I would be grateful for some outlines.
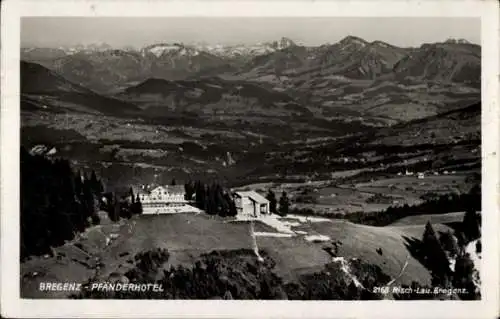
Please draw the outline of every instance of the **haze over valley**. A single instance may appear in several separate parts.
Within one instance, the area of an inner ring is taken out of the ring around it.
[[[231,176],[231,171],[250,173],[248,169],[263,170],[262,175],[279,174],[279,160],[286,153],[297,166],[313,148],[326,154],[311,172],[296,172],[303,175],[322,174],[343,155],[343,142],[366,138],[372,143],[388,144],[377,136],[402,127],[425,126],[427,121],[445,122],[450,111],[459,113],[480,101],[480,46],[450,39],[442,43],[425,44],[415,49],[400,48],[378,41],[370,43],[350,35],[338,43],[316,47],[302,47],[287,38],[245,49],[219,46],[197,48],[176,44],[154,44],[137,51],[111,49],[107,46],[83,48],[79,51],[44,48],[22,48],[22,76],[23,110],[23,130],[38,130],[42,126],[57,130],[76,130],[69,141],[53,144],[62,152],[71,152],[71,143],[84,143],[104,163],[112,151],[123,164],[153,164],[164,170],[179,170],[178,174],[190,174],[194,170]],[[449,145],[450,141],[479,141],[479,126],[475,132],[456,131],[450,135],[453,123],[447,123],[429,136],[410,143],[407,137],[401,139],[408,146],[422,144]],[[262,167],[245,167],[245,162],[257,157],[264,161]],[[392,144],[398,144],[401,133],[392,137]],[[234,163],[227,164],[227,152],[231,153]],[[356,160],[370,160],[360,155]],[[56,120],[63,115],[67,121]],[[45,141],[33,139],[32,144]],[[44,134],[32,134],[39,139]],[[310,160],[320,159],[314,155]],[[162,152],[168,156],[157,156]]]

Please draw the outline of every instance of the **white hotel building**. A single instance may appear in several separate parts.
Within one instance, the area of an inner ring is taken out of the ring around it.
[[[166,186],[159,186],[150,191],[149,193],[144,191],[139,192],[139,196],[143,209],[143,214],[167,214],[189,212],[199,212],[200,210],[195,207],[191,206],[185,198],[185,191],[183,185],[177,185],[173,186],[170,185]]]

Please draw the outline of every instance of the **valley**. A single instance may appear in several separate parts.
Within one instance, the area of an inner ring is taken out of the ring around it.
[[[136,268],[140,253],[160,248],[168,250],[168,261],[161,266],[166,272],[182,265],[180,272],[218,257],[238,270],[255,267],[255,253],[278,278],[291,299],[294,295],[284,286],[300,283],[304,289],[313,273],[340,278],[364,291],[361,278],[373,285],[372,275],[385,284],[430,286],[435,278],[433,272],[416,251],[430,224],[440,234],[461,231],[466,209],[443,210],[443,203],[471,197],[481,180],[481,48],[477,45],[456,40],[403,48],[381,41],[371,42],[350,35],[333,44],[302,46],[287,38],[268,43],[229,46],[174,43],[155,43],[139,49],[117,49],[106,46],[79,48],[22,48],[21,53],[21,143],[31,154],[54,160],[66,158],[76,171],[96,172],[107,191],[138,185],[168,185],[174,180],[181,184],[197,180],[235,191],[253,191],[264,196],[271,190],[278,196],[285,192],[291,202],[288,216],[270,215],[260,221],[196,213],[151,216],[143,215],[112,221],[99,209],[100,225],[92,225],[54,250],[52,255],[31,257],[22,264],[22,286],[26,298],[69,298],[67,293],[48,295],[36,290],[38,281],[69,279],[80,282],[126,276]],[[168,281],[159,270],[156,281]]]

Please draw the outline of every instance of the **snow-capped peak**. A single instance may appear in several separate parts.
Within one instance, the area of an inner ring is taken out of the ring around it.
[[[144,55],[148,52],[155,55],[158,58],[167,52],[167,54],[174,53],[183,56],[187,55],[196,56],[200,54],[199,50],[194,47],[190,47],[179,43],[167,44],[166,42],[161,44],[157,44],[146,47],[142,49],[142,54]]]
[[[231,45],[215,44],[195,44],[193,47],[201,51],[205,51],[212,54],[225,57],[250,56],[248,57],[265,54],[284,49],[288,47],[296,45],[291,39],[283,37],[279,40],[271,42],[266,42],[251,44],[235,44]]]
[[[182,47],[178,44],[158,44],[146,48],[144,49],[144,53],[148,52],[153,54],[157,57],[159,57],[165,53],[166,52],[179,51]]]
[[[462,44],[469,44],[470,42],[464,39],[456,39],[450,38],[445,41],[445,43]]]

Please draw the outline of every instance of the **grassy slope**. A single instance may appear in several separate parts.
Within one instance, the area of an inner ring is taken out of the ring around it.
[[[389,226],[412,226],[425,224],[427,221],[431,221],[431,223],[436,224],[444,224],[449,223],[458,222],[463,220],[464,212],[452,212],[454,213],[438,214],[436,215],[432,214],[418,215],[414,216],[410,216],[400,219],[396,221]]]
[[[450,230],[446,223],[462,221],[463,213],[452,213],[441,215],[426,215],[404,218],[389,226],[383,227],[376,227],[357,224],[345,221],[337,220],[302,225],[292,229],[305,231],[310,235],[319,234],[329,236],[333,241],[341,242],[337,255],[347,258],[359,258],[365,262],[378,265],[385,272],[393,278],[397,277],[408,259],[408,264],[400,277],[394,284],[409,284],[413,281],[417,281],[423,284],[430,284],[430,274],[419,262],[411,256],[405,245],[405,238],[421,239],[425,228],[425,224],[429,219],[437,232]],[[329,242],[314,243],[306,241],[302,238],[275,238],[257,237],[258,247],[267,251],[277,262],[277,269],[285,279],[293,279],[297,274],[319,270],[323,264],[330,261],[330,257],[323,251],[323,247],[332,247]],[[382,256],[376,252],[377,248],[382,248]]]
[[[307,242],[303,238],[295,237],[287,238],[265,237],[257,237],[257,241],[259,249],[264,250],[276,261],[276,268],[279,274],[285,281],[293,279],[299,274],[321,270],[325,264],[331,262],[331,259],[326,251],[321,248],[326,245]]]
[[[420,263],[410,255],[405,245],[405,238],[421,239],[425,228],[425,224],[429,219],[437,232],[451,229],[442,223],[462,221],[462,215],[454,213],[443,215],[426,215],[401,220],[392,225],[384,227],[375,227],[334,220],[330,223],[315,223],[296,229],[329,236],[334,241],[340,241],[338,255],[347,258],[359,258],[365,262],[378,265],[386,273],[394,278],[401,272],[406,260],[408,260],[408,264],[405,270],[395,284],[409,284],[413,281],[417,281],[422,284],[430,284],[430,273]],[[377,248],[382,248],[382,256],[376,252]],[[326,242],[315,245],[329,246]]]
[[[98,278],[107,278],[112,272],[123,273],[133,266],[132,259],[136,253],[158,247],[167,248],[172,255],[167,265],[191,265],[200,254],[220,249],[253,248],[249,225],[245,222],[227,224],[221,218],[204,215],[186,214],[173,215],[155,215],[135,217],[129,221],[122,220],[118,223],[109,223],[104,220],[100,226],[91,228],[74,241],[81,244],[81,250],[71,243],[55,249],[60,254],[65,254],[60,258],[49,258],[37,257],[22,264],[21,271],[22,297],[35,298],[66,297],[69,293],[53,293],[49,294],[38,291],[38,282],[84,282],[96,274],[93,265],[97,264],[96,256],[104,264],[97,274]],[[436,231],[445,231],[449,228],[442,223],[456,222],[462,220],[462,214],[454,213],[443,215],[429,215],[405,218],[387,227],[377,227],[355,224],[340,220],[305,224],[292,229],[307,231],[309,235],[319,234],[329,236],[333,242],[340,242],[337,255],[347,258],[358,258],[368,263],[379,265],[383,271],[393,278],[398,276],[407,260],[408,265],[396,284],[410,284],[413,280],[425,284],[430,284],[430,273],[416,260],[410,256],[403,237],[421,239],[427,219],[434,224]],[[258,248],[267,252],[276,262],[276,271],[285,280],[292,280],[299,274],[321,270],[332,258],[322,248],[332,246],[330,242],[308,242],[301,236],[289,238],[257,237]],[[106,238],[111,234],[119,234],[118,238],[106,246]],[[382,247],[382,256],[375,251]],[[30,276],[34,272],[39,273],[34,277]]]
[[[22,110],[46,109],[57,112],[69,112],[98,113],[119,116],[130,116],[130,114],[138,114],[139,109],[135,105],[105,96],[100,95],[86,88],[67,80],[56,73],[38,64],[21,61],[21,90],[23,103],[21,104]]]
[[[137,221],[135,225],[134,236],[128,244],[131,248],[142,247],[138,250],[145,250],[154,247],[166,248],[173,254],[168,264],[179,264],[183,263],[192,264],[194,258],[205,252],[220,249],[228,249],[251,248],[251,241],[249,225],[245,223],[239,223],[233,227],[229,227],[216,217],[212,218],[206,215],[182,214],[173,214],[175,215],[142,216]]]
[[[405,263],[409,254],[405,246],[403,237],[404,233],[395,228],[383,227],[375,227],[356,224],[344,221],[334,221],[331,225],[325,224],[312,224],[311,227],[321,234],[329,236],[340,243],[337,255],[347,258],[358,258],[368,263],[380,266],[383,271],[394,278],[399,274]],[[405,271],[399,280],[403,283],[410,283],[415,280],[423,284],[430,284],[430,276],[427,270],[415,259],[409,257],[408,264]],[[379,248],[382,248],[382,256],[375,251]]]
[[[218,218],[211,218],[206,215],[183,214],[157,215],[135,217],[129,221],[122,220],[118,223],[110,223],[90,228],[74,242],[81,244],[86,253],[69,243],[55,250],[66,255],[59,259],[53,258],[36,257],[21,266],[21,278],[26,277],[22,282],[22,288],[23,296],[32,298],[63,297],[69,293],[54,293],[49,294],[38,291],[38,283],[43,281],[62,282],[66,281],[75,282],[84,282],[94,274],[94,270],[82,264],[94,265],[96,256],[104,263],[99,272],[98,277],[105,278],[113,272],[124,273],[132,266],[131,260],[136,253],[159,247],[168,249],[172,254],[169,264],[192,264],[194,259],[203,253],[219,249],[228,249],[251,248],[251,240],[249,226],[245,223],[239,223],[230,227]],[[106,246],[106,238],[111,234],[119,234],[118,238],[112,241],[110,245]],[[37,277],[31,278],[29,273],[38,272]]]

